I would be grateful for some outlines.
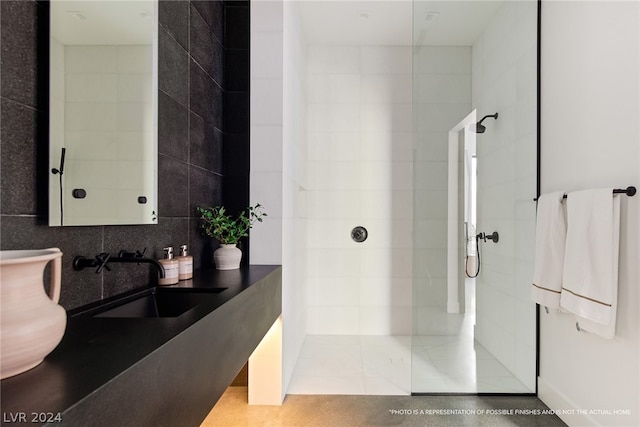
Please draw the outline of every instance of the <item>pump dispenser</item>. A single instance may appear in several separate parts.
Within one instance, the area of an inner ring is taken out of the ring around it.
[[[174,259],[173,254],[173,247],[167,247],[163,249],[164,251],[164,259],[158,260],[163,265],[165,272],[165,278],[160,278],[159,276],[158,283],[160,285],[171,285],[179,283],[179,264],[178,260]]]
[[[176,258],[179,263],[179,280],[187,280],[193,278],[193,257],[188,254],[187,249],[187,245],[180,245],[180,255]]]

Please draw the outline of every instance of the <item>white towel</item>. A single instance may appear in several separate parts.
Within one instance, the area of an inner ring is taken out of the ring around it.
[[[572,192],[567,197],[567,217],[568,225],[563,276],[563,285],[560,305],[576,315],[581,328],[607,338],[614,338],[617,304],[619,238],[620,220],[620,199],[612,195],[612,188]]]
[[[542,195],[538,198],[536,228],[535,256],[531,298],[538,304],[551,308],[559,308],[562,283],[563,264],[567,229],[563,199],[564,192],[555,192]]]

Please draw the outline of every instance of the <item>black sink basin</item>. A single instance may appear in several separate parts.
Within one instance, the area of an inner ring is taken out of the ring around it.
[[[82,316],[109,318],[156,318],[177,317],[192,309],[206,300],[208,295],[220,293],[228,288],[166,288],[157,287],[111,299],[106,303],[70,312],[71,317]]]

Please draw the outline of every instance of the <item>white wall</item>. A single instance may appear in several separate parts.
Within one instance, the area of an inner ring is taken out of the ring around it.
[[[308,170],[307,195],[308,237],[308,334],[382,335],[411,333],[412,191],[412,55],[410,47],[326,46],[308,46]],[[358,244],[351,239],[351,230],[357,226],[364,226],[370,235],[366,241]]]
[[[531,390],[535,391],[535,306],[529,296],[533,265],[533,253],[535,232],[536,160],[536,119],[537,3],[533,1],[506,1],[473,46],[473,106],[477,111],[478,119],[488,114],[500,113],[497,120],[489,118],[484,121],[486,132],[477,136],[478,190],[478,232],[499,232],[499,243],[481,242],[481,271],[476,281],[476,339]]]
[[[413,326],[413,335],[454,335],[459,333],[464,316],[447,313],[447,230],[448,132],[471,112],[471,88],[472,56],[470,47],[435,46],[414,47],[414,71],[415,163],[414,183],[413,292],[414,313]]]
[[[307,256],[306,249],[306,193],[307,169],[303,166],[306,158],[307,70],[307,54],[298,11],[298,2],[284,2],[284,80],[288,83],[284,86],[283,149],[283,283],[284,287],[283,296],[284,340],[285,350],[283,354],[283,384],[285,393],[296,364],[306,333],[306,313],[305,306],[307,297],[306,274]]]
[[[295,2],[269,1],[254,1],[251,5],[251,115],[250,119],[251,143],[250,204],[261,203],[269,215],[264,222],[252,229],[250,251],[251,264],[281,264],[283,268],[282,324],[282,381],[277,386],[283,399],[306,333],[306,288],[304,280],[305,264],[305,192],[306,170],[300,166],[306,155],[306,55]]]
[[[638,2],[573,2],[545,1],[542,6],[541,161],[541,178],[542,192],[583,189],[597,187],[623,187],[640,184],[640,10]],[[640,426],[640,366],[639,361],[640,335],[639,330],[640,196],[630,197],[623,196],[619,272],[619,288],[616,338],[608,341],[590,334],[576,332],[574,316],[563,314],[541,314],[541,324],[539,396],[550,408],[583,410],[587,413],[561,416],[569,425]],[[591,411],[600,410],[629,410],[631,414],[598,414]]]

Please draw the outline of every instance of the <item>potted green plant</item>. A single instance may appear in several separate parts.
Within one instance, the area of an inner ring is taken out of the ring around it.
[[[262,205],[257,204],[254,206],[250,206],[236,217],[228,215],[224,206],[206,207],[196,207],[200,217],[200,228],[205,235],[219,241],[220,247],[214,253],[214,262],[217,269],[222,270],[238,269],[242,256],[242,252],[237,246],[240,239],[249,235],[249,230],[255,222],[263,222],[263,217],[267,216]]]

